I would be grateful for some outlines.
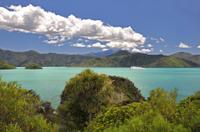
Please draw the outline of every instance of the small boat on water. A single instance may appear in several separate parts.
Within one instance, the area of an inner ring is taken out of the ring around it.
[[[144,70],[146,68],[141,67],[131,66],[130,69],[135,70]]]

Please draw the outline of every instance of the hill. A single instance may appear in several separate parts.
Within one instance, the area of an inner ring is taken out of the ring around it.
[[[196,64],[200,65],[200,55],[193,55],[189,53],[183,52],[179,52],[172,55],[172,56],[183,59],[190,61],[194,63],[198,63]]]
[[[95,58],[84,61],[79,65],[82,66],[98,66],[102,67],[106,66],[115,67],[127,67],[134,66],[151,67],[191,67],[196,67],[200,66],[200,62],[199,64],[193,61],[188,60],[172,56],[156,55],[151,55],[139,53],[131,53],[127,51],[119,51],[109,56],[108,56],[100,58]]]
[[[0,60],[2,60],[7,61],[7,62],[16,66],[26,66],[27,64],[31,64],[35,63],[40,65],[43,66],[69,66],[80,63],[82,61],[87,60],[85,59],[90,59],[91,57],[79,55],[72,55],[58,54],[54,53],[42,54],[35,51],[30,50],[32,51],[21,52],[17,52],[6,50],[4,50],[0,49]]]
[[[179,53],[168,56],[162,55],[154,55],[138,53],[131,53],[127,51],[118,51],[111,54],[109,50],[109,54],[105,53],[97,53],[102,57],[98,57],[97,55],[92,56],[88,55],[74,55],[60,54],[54,53],[42,54],[35,51],[17,52],[5,50],[0,50],[0,59],[16,66],[25,66],[28,64],[35,64],[33,63],[43,66],[87,66],[92,67],[96,66],[101,67],[128,67],[132,66],[151,67],[199,67],[200,65],[200,55],[192,55],[188,53]]]
[[[174,68],[189,67],[198,67],[198,64],[194,63],[190,61],[185,60],[178,58],[170,56],[168,57],[164,57],[146,66],[149,67],[170,67]]]

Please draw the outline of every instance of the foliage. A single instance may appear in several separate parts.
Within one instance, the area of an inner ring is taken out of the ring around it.
[[[186,127],[190,129],[194,132],[199,132],[200,128],[200,92],[197,92],[197,93],[183,100],[182,100],[178,106],[176,115],[176,119],[177,123],[181,123],[182,124]]]
[[[41,102],[39,98],[27,90],[23,89],[18,85],[14,82],[10,82],[8,83],[1,80],[0,81],[0,131],[28,131],[49,131],[56,131],[56,126],[53,125],[49,123],[44,119],[43,115],[37,113],[37,109],[41,104]]]
[[[122,102],[125,103],[138,102],[144,100],[144,98],[141,94],[139,89],[135,87],[134,83],[131,81],[125,78],[121,77],[113,76],[109,76],[109,77],[112,81],[113,86],[114,84],[115,90],[116,91],[119,93],[123,93],[125,94],[127,98],[126,102]]]
[[[42,67],[40,65],[36,64],[32,63],[34,64],[30,64],[26,65],[26,67],[24,68],[29,69],[42,69]]]
[[[146,66],[149,67],[170,67],[174,68],[174,67],[178,68],[183,67],[195,67],[199,66],[198,64],[193,62],[189,61],[179,58],[178,58],[171,56],[167,56],[169,57],[165,57],[158,59],[160,60],[157,60],[154,62]]]
[[[158,111],[160,113],[167,119],[170,121],[173,121],[176,113],[176,102],[177,92],[178,91],[174,90],[170,92],[168,92],[160,88],[156,88],[158,89],[155,89],[150,92],[150,97],[149,95],[148,101],[152,107],[152,108],[154,111]]]
[[[0,69],[15,69],[15,66],[7,63],[3,61],[0,61]]]
[[[178,125],[170,123],[160,114],[159,113],[150,111],[150,112],[145,113],[141,115],[133,117],[125,123],[122,125],[118,127],[117,127],[110,128],[104,131],[108,132],[188,132],[188,130],[181,125]]]
[[[113,88],[111,80],[105,75],[100,75],[93,72],[89,70],[86,70],[73,78],[68,82],[61,96],[61,104],[58,109],[61,119],[62,130],[70,130],[83,129],[87,124],[87,122],[91,120],[96,114],[97,113],[107,106],[108,104],[113,102],[112,94]],[[61,117],[66,117],[64,118]]]
[[[123,104],[129,102],[139,101],[144,99],[141,95],[139,89],[135,88],[134,84],[129,81],[127,81],[127,79],[116,77],[110,77],[102,74],[98,74],[93,72],[89,70],[86,70],[81,73],[70,80],[65,87],[61,97],[61,104],[58,109],[61,121],[63,131],[67,129],[77,130],[83,130],[87,125],[99,112],[103,111],[106,107],[118,104]]]
[[[151,107],[148,103],[144,102],[139,102],[141,103],[134,102],[136,103],[128,104],[130,105],[116,106],[110,107],[108,108],[97,116],[94,120],[91,121],[86,130],[87,131],[101,131],[107,128],[112,127],[118,127],[118,126],[123,124],[127,120],[134,116],[143,114],[145,112],[151,109]]]
[[[168,92],[162,89],[158,88],[151,91],[150,96],[147,101],[140,102],[136,102],[128,104],[121,106],[113,106],[108,108],[102,112],[97,115],[89,124],[85,130],[90,132],[97,131],[106,131],[119,132],[143,132],[147,131],[154,132],[164,131],[169,132],[187,131],[198,132],[200,128],[200,104],[199,106],[200,100],[200,92],[197,92],[195,95],[191,96],[177,104],[176,101],[177,92],[175,90]]]

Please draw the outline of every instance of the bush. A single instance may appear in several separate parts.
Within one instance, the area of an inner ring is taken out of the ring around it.
[[[121,126],[117,127],[110,128],[105,130],[107,132],[188,132],[188,130],[181,125],[177,125],[172,123],[170,123],[160,114],[159,113],[150,111],[150,112],[145,113],[141,115],[133,117]]]
[[[97,116],[94,120],[92,120],[86,129],[86,131],[91,131],[89,132],[98,131],[102,131],[106,129],[106,128],[113,127],[117,127],[121,125],[127,121],[129,119],[135,116],[140,115],[151,109],[151,107],[148,103],[144,102],[138,103],[136,102],[134,103],[122,106],[115,106],[108,108]]]
[[[4,130],[15,131],[56,131],[54,126],[53,126],[44,119],[43,115],[37,113],[37,109],[41,104],[41,102],[39,98],[27,90],[23,89],[18,85],[14,82],[10,82],[8,83],[1,80],[0,81],[0,131],[6,131]]]
[[[150,92],[150,97],[149,95],[148,101],[152,107],[154,111],[158,111],[160,113],[167,119],[172,122],[173,120],[174,122],[176,111],[176,102],[177,92],[178,91],[174,90],[170,92],[165,91],[164,89],[158,88],[156,89],[155,89]]]
[[[180,102],[177,108],[176,117],[176,119],[177,123],[181,123],[182,124],[187,128],[191,129],[192,131],[193,132],[199,132],[200,128],[200,92],[197,92],[197,93],[193,95],[188,97]]]
[[[130,82],[123,78],[114,77],[110,77],[106,75],[102,74],[98,74],[93,72],[89,70],[84,71],[68,81],[63,92],[61,96],[61,103],[58,109],[60,117],[61,123],[61,131],[69,130],[73,131],[74,130],[83,130],[88,124],[98,113],[102,111],[109,106],[123,104],[128,102],[132,102],[137,101],[144,99],[141,95],[138,89],[134,87],[133,83]]]
[[[76,130],[82,130],[93,117],[110,103],[111,103],[115,100],[112,97],[113,86],[111,80],[105,75],[100,75],[93,72],[89,70],[86,70],[73,78],[68,82],[61,96],[61,104],[58,109],[61,120],[61,130],[65,131],[67,130],[71,131]]]

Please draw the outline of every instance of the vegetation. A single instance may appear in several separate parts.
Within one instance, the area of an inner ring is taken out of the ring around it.
[[[0,69],[15,69],[15,66],[14,66],[3,61],[0,61]]]
[[[4,132],[5,131],[21,132],[24,131],[32,132],[30,131],[39,132],[41,131],[46,132],[55,132],[57,128],[55,124],[48,122],[42,114],[38,113],[38,110],[41,106],[41,102],[37,95],[36,95],[31,91],[26,90],[22,88],[14,82],[12,82],[8,83],[1,80],[0,81],[0,131]]]
[[[200,117],[199,119],[200,113],[200,104],[199,106],[200,101],[199,98],[200,96],[199,92],[194,95],[189,97],[178,104],[176,102],[176,91],[167,92],[160,88],[152,91],[147,101],[133,103],[121,106],[108,107],[107,109],[96,116],[89,124],[85,130],[88,131],[125,132],[147,132],[145,131],[154,132],[158,132],[162,131],[169,132],[179,132],[177,131],[186,132],[198,132],[200,127]]]
[[[56,112],[51,106],[50,102],[42,102],[37,94],[31,90],[26,90],[22,88],[14,82],[10,82],[8,83],[0,80],[0,131],[17,132],[27,131],[42,132],[54,132],[58,131],[62,132],[75,132],[79,131],[94,132],[104,131],[107,132],[165,132],[199,132],[200,128],[200,92],[198,92],[177,103],[176,98],[177,94],[177,90],[167,91],[160,88],[155,89],[150,92],[150,96],[145,100],[138,89],[134,85],[132,82],[124,78],[95,73],[89,70],[85,70],[68,81],[61,96],[61,102]]]
[[[179,58],[173,57],[164,57],[148,65],[147,67],[170,67],[174,68],[189,67],[196,67],[199,65],[192,62],[184,60]]]
[[[129,81],[125,81],[125,79],[121,78],[113,77],[109,77],[105,75],[95,73],[89,70],[86,70],[73,78],[68,82],[61,96],[61,104],[58,109],[61,120],[62,129],[59,131],[64,131],[68,130],[72,131],[77,130],[82,130],[88,125],[87,123],[93,119],[96,115],[96,114],[100,112],[107,107],[110,106],[118,104],[122,104],[126,102],[131,102],[136,101],[143,100],[143,98],[137,88],[135,88],[133,84]],[[127,84],[123,84],[123,82],[128,82]],[[64,117],[66,118],[61,118]]]
[[[59,54],[53,53],[45,54],[41,54],[35,51],[19,52],[15,52],[11,51],[3,50],[0,49],[0,60],[3,60],[11,64],[13,64],[17,66],[25,66],[29,64],[35,63],[44,66],[86,66],[115,67],[128,67],[132,66],[151,67],[200,67],[200,55],[193,55],[186,53],[179,53],[167,56],[165,55],[153,55],[138,53],[131,53],[127,51],[123,51],[113,52],[113,54],[109,54],[105,56],[101,57],[96,56],[80,55],[73,55]]]
[[[42,69],[42,67],[40,65],[36,64],[29,64],[28,66],[27,64],[25,68],[28,69]]]

